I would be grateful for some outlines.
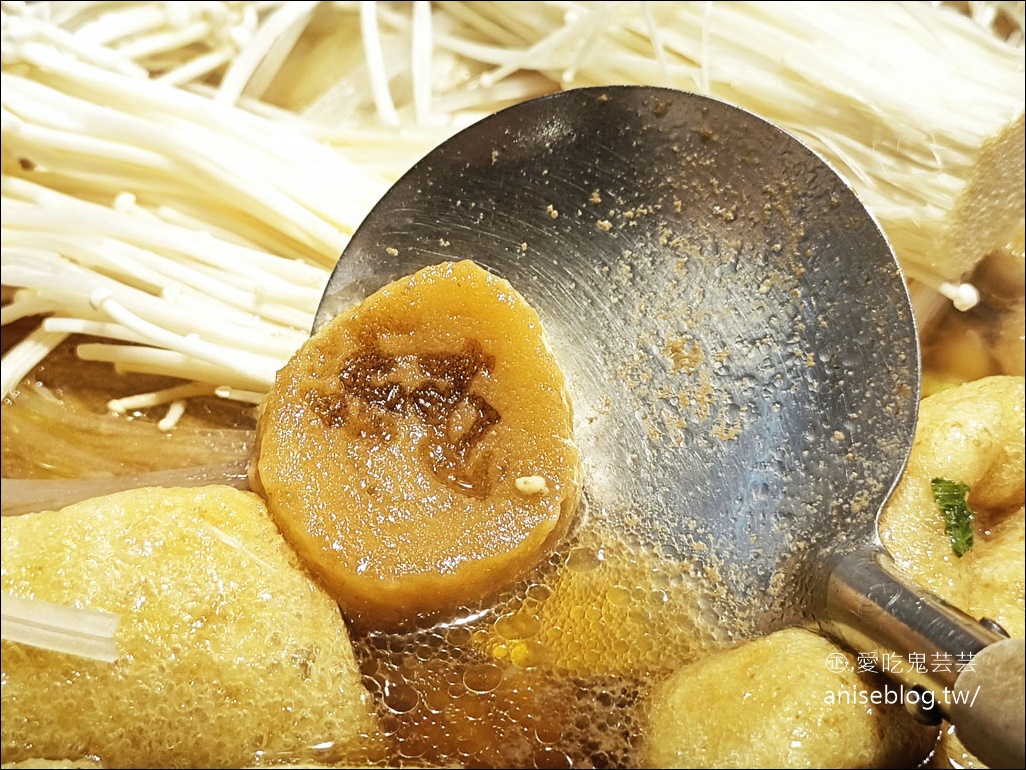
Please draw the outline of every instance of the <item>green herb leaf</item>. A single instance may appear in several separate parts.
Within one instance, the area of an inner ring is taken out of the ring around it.
[[[941,478],[932,478],[931,485],[933,496],[945,519],[945,528],[956,556],[961,557],[973,547],[974,539],[972,522],[975,514],[965,501],[970,487],[963,483]]]

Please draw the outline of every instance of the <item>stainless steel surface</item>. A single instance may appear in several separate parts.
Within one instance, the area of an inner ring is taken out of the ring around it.
[[[387,193],[355,234],[329,283],[317,325],[390,281],[431,263],[471,258],[509,280],[538,311],[572,391],[577,435],[585,460],[587,516],[606,518],[630,537],[690,564],[696,576],[714,575],[725,600],[710,591],[708,607],[744,635],[814,620],[854,647],[927,643],[950,653],[975,652],[992,633],[895,582],[875,565],[876,517],[903,468],[911,445],[919,396],[919,356],[916,331],[905,287],[891,250],[872,218],[837,173],[795,139],[747,112],[701,96],[658,88],[610,87],[569,91],[523,103],[483,120],[434,150]]]

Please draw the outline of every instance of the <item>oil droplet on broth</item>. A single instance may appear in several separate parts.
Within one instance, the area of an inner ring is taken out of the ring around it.
[[[384,681],[382,688],[383,704],[392,712],[398,714],[406,713],[414,709],[419,701],[418,691],[404,681]]]
[[[606,767],[639,765],[644,696],[653,682],[685,663],[730,642],[730,632],[714,624],[722,622],[681,562],[644,549],[595,525],[583,530],[519,585],[503,592],[486,612],[470,609],[462,619],[428,629],[390,634],[375,632],[353,638],[364,676],[378,706],[380,721],[390,745],[388,764],[506,767]]]
[[[463,683],[468,691],[481,694],[491,692],[497,688],[503,677],[503,671],[499,666],[491,664],[474,664],[465,671],[463,677]]]

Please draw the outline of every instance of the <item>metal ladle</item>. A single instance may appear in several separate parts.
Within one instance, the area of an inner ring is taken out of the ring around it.
[[[787,133],[741,109],[698,95],[651,87],[605,87],[568,91],[524,102],[476,123],[432,151],[389,190],[355,233],[328,284],[316,326],[390,281],[430,264],[469,257],[510,281],[538,311],[573,397],[589,507],[637,524],[634,536],[681,557],[715,566],[731,603],[732,620],[754,635],[797,623],[814,624],[856,653],[943,655],[961,662],[973,657],[973,672],[918,672],[906,665],[898,676],[906,687],[930,690],[968,748],[990,765],[1023,766],[1023,648],[898,577],[877,537],[876,518],[903,469],[914,436],[920,380],[917,334],[905,286],[888,242],[846,183],[822,160]],[[947,705],[944,693],[976,688],[982,687],[973,707]]]

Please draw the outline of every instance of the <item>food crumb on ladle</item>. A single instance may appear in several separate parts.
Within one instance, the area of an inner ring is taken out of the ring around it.
[[[515,481],[515,486],[518,491],[525,495],[547,494],[549,490],[546,479],[543,476],[533,475],[518,477]]]

